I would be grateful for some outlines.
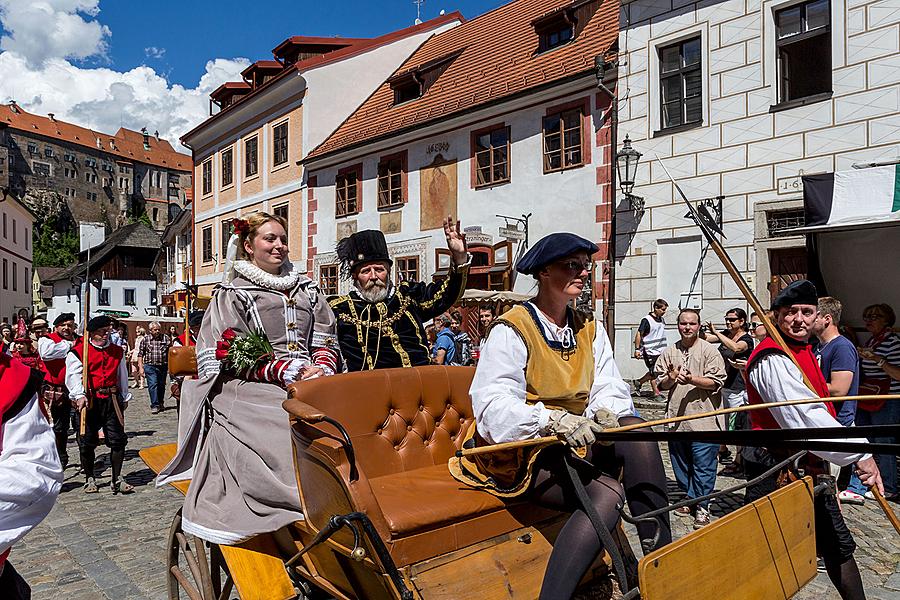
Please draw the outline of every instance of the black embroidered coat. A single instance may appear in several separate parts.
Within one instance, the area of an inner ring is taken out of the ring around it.
[[[345,362],[349,371],[354,371],[427,365],[430,361],[428,342],[425,333],[423,323],[445,312],[456,303],[464,291],[468,270],[468,265],[450,270],[449,276],[439,282],[427,284],[402,282],[393,288],[390,296],[382,302],[374,303],[362,299],[355,290],[347,295],[331,297],[329,302],[335,314],[340,348]]]

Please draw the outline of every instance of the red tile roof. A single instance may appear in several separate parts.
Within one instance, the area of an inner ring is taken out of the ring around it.
[[[307,161],[430,123],[559,80],[594,71],[594,57],[608,53],[617,40],[619,3],[607,0],[590,16],[591,1],[579,0],[515,0],[507,4],[430,38],[353,114],[328,138],[308,155]],[[559,10],[580,9],[579,15],[587,14],[588,22],[578,24],[576,38],[563,46],[536,55],[539,39],[532,22]],[[454,54],[458,54],[421,97],[395,106],[391,81]]]
[[[218,112],[180,138],[183,142],[206,126],[219,118],[247,98],[254,96],[273,82],[295,71],[303,72],[333,62],[357,55],[375,48],[389,44],[404,38],[434,29],[454,21],[466,22],[464,18],[457,10],[419,24],[397,30],[381,36],[369,39],[361,39],[349,45],[323,55],[306,59],[287,66],[273,78],[249,93],[236,102]],[[346,40],[350,38],[338,38]]]
[[[18,106],[14,111],[9,104],[0,104],[0,123],[7,125],[11,129],[62,141],[105,152],[126,161],[143,163],[163,168],[191,172],[192,166],[191,156],[176,152],[169,142],[163,139],[157,140],[153,134],[148,136],[149,151],[144,148],[143,133],[121,127],[113,136],[59,120],[30,113]]]

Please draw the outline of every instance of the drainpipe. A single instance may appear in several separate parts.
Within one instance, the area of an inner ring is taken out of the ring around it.
[[[604,77],[608,67],[613,66],[617,67],[617,61],[611,64],[606,62],[602,56],[596,56],[595,63],[598,89],[604,92],[610,99],[610,106],[607,112],[610,120],[610,155],[609,159],[610,179],[610,218],[608,246],[607,254],[608,276],[607,298],[603,310],[603,319],[611,344],[615,348],[615,297],[614,293],[615,281],[616,239],[616,210],[617,204],[615,154],[617,142],[618,109],[616,93],[604,84]]]

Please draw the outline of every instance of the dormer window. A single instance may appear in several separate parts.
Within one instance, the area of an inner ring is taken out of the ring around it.
[[[413,72],[391,83],[391,87],[394,93],[394,99],[393,104],[396,105],[413,100],[422,96],[423,92],[423,88],[422,81],[418,78],[417,73]]]
[[[573,40],[575,36],[575,30],[576,20],[571,12],[567,10],[559,10],[534,21],[532,23],[539,39],[538,53],[546,52],[563,45]]]

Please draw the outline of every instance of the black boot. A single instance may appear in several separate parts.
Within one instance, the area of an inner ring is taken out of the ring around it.
[[[112,476],[112,482],[111,486],[114,495],[120,493],[125,494],[132,493],[134,489],[132,485],[123,480],[119,480],[124,459],[124,449],[112,449],[110,452],[110,457]]]

